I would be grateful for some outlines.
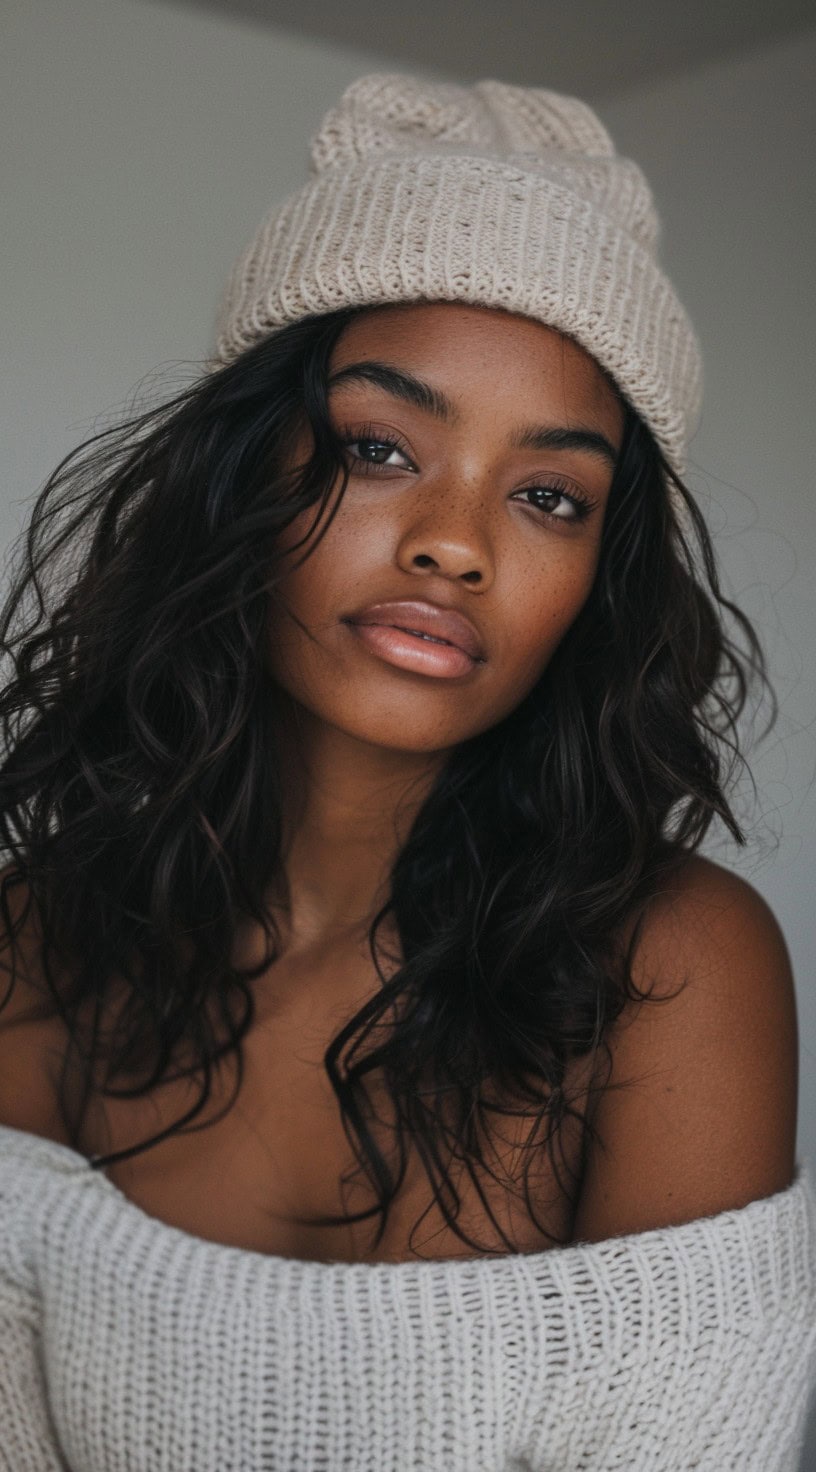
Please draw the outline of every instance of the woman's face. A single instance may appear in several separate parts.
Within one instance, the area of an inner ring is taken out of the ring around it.
[[[285,572],[271,616],[268,667],[275,680],[313,717],[369,744],[416,753],[446,750],[494,725],[518,705],[538,679],[590,593],[598,562],[605,508],[623,428],[622,404],[591,356],[556,331],[515,314],[455,303],[383,307],[354,318],[335,346],[330,365],[329,405],[332,421],[346,443],[352,469],[344,497],[326,534],[301,566]],[[313,507],[287,529],[287,547],[306,533],[317,513]],[[292,459],[301,464],[311,451],[311,431],[303,430]],[[467,620],[469,631],[440,622],[450,612]],[[476,658],[456,645],[461,641],[479,651]]]

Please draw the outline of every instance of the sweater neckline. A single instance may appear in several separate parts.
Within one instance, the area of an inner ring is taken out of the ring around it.
[[[118,1205],[121,1212],[156,1237],[174,1238],[192,1248],[206,1249],[215,1256],[236,1256],[242,1260],[251,1259],[288,1273],[304,1273],[360,1276],[410,1273],[494,1271],[519,1263],[532,1270],[556,1260],[563,1266],[580,1261],[597,1261],[599,1265],[612,1255],[663,1243],[677,1242],[725,1227],[728,1220],[759,1225],[759,1218],[769,1212],[777,1213],[785,1204],[801,1196],[808,1198],[816,1222],[816,1201],[809,1162],[804,1158],[796,1158],[792,1182],[780,1191],[733,1208],[677,1224],[621,1234],[591,1242],[571,1242],[563,1246],[532,1252],[503,1253],[441,1258],[359,1261],[301,1258],[240,1247],[199,1236],[156,1217],[135,1202],[86,1157],[68,1145],[37,1134],[0,1123],[0,1157],[6,1153],[53,1158],[54,1163],[83,1182],[98,1184]]]

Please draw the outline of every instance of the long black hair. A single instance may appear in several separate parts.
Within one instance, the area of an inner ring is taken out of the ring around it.
[[[60,1082],[63,1113],[75,1142],[93,1086],[109,1097],[136,1098],[170,1078],[195,1077],[202,1086],[195,1106],[165,1130],[126,1150],[92,1159],[97,1167],[134,1154],[193,1124],[210,1097],[214,1068],[226,1057],[238,1064],[232,1104],[244,1080],[242,1043],[256,1016],[252,984],[281,951],[266,899],[281,874],[281,771],[271,758],[281,700],[261,657],[277,581],[293,553],[279,551],[280,535],[298,513],[314,507],[311,529],[293,551],[304,556],[325,532],[346,487],[345,453],[328,416],[327,379],[332,350],[352,310],[291,324],[163,403],[93,437],[62,461],[35,501],[0,618],[0,643],[12,669],[0,695],[4,758],[0,772],[0,834],[10,862],[0,889],[7,942],[12,945],[33,903],[40,928],[44,1011],[62,1017],[69,1041]],[[704,517],[637,414],[628,405],[593,590],[535,687],[506,719],[450,752],[393,866],[390,896],[368,930],[380,988],[333,1039],[323,1058],[357,1162],[374,1186],[377,1204],[359,1213],[310,1219],[325,1224],[380,1216],[378,1243],[405,1172],[405,1141],[416,1146],[445,1219],[465,1242],[449,1165],[457,1159],[475,1182],[488,1167],[480,1143],[487,1111],[530,1115],[532,1143],[542,1130],[551,1155],[568,1114],[593,1125],[564,1087],[569,1061],[602,1053],[607,1029],[637,990],[630,972],[638,922],[625,946],[615,940],[718,818],[737,842],[745,841],[726,792],[742,757],[737,725],[754,680],[768,687],[761,648],[749,621],[723,594]],[[368,1073],[384,1083],[399,1149],[396,1170],[372,1131]],[[249,916],[267,933],[267,957],[252,969],[233,964],[235,927]],[[386,977],[377,932],[389,913],[399,932],[400,965]],[[297,427],[309,423],[314,451],[295,468],[287,456]],[[69,1101],[66,1083],[69,1051],[80,1059],[85,1088]],[[100,1026],[113,977],[123,1000],[107,1036]],[[12,916],[9,895],[23,885],[24,911]]]

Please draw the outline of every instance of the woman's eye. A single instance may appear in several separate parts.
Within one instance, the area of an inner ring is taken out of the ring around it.
[[[389,463],[394,455],[400,456],[404,459],[408,458],[403,450],[395,442],[374,437],[359,437],[355,439],[345,439],[343,442],[346,448],[350,450],[353,458],[364,465],[377,466],[383,466]]]
[[[541,512],[544,519],[578,523],[589,515],[595,503],[577,493],[573,485],[535,486],[524,488],[516,494],[521,497],[536,498],[527,502],[532,508]],[[380,468],[405,468],[397,463],[399,458],[414,468],[407,451],[395,440],[381,435],[359,434],[353,438],[349,436],[342,440],[343,446],[348,450],[360,473],[368,474]]]
[[[518,495],[538,498],[537,503],[530,503],[553,519],[568,521],[580,521],[588,516],[594,503],[577,494],[574,489],[569,491],[556,486],[531,486],[523,489]]]

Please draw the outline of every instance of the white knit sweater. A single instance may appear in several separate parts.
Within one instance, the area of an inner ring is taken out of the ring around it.
[[[528,1255],[388,1264],[323,1263],[286,1259],[208,1242],[149,1216],[73,1149],[0,1125],[0,1467],[8,1472],[434,1472],[789,1472],[799,1467],[808,1403],[816,1375],[816,1205],[809,1163],[800,1161],[792,1185],[772,1197],[686,1224]]]

